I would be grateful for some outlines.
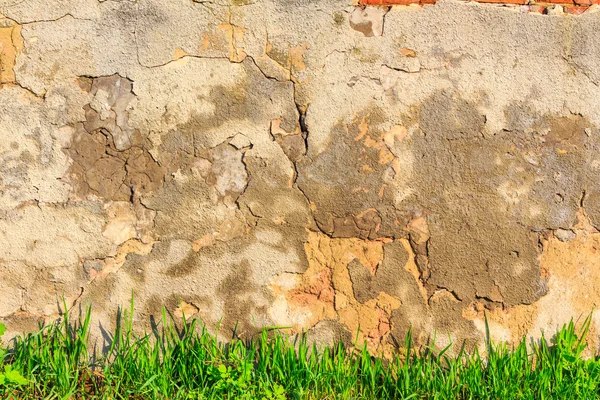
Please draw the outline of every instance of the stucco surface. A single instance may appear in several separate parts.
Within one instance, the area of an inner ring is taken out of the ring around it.
[[[134,292],[141,327],[164,306],[173,314],[199,318],[222,333],[235,328],[238,336],[251,335],[263,326],[290,326],[293,333],[308,330],[324,340],[366,340],[373,351],[387,351],[400,341],[410,326],[422,343],[437,331],[438,342],[466,340],[476,346],[485,336],[484,311],[488,315],[493,339],[515,341],[522,335],[535,336],[592,310],[599,302],[600,128],[600,14],[591,10],[580,16],[526,14],[504,7],[444,0],[427,7],[360,8],[340,0],[125,1],[63,0],[51,2],[0,0],[0,295],[0,315],[14,335],[57,317],[63,295],[71,308],[92,303],[100,332],[113,328],[118,305],[126,304]]]

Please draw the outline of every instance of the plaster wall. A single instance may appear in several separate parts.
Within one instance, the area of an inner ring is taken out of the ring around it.
[[[494,339],[512,341],[546,331],[594,309],[600,299],[600,107],[600,15],[593,6],[582,15],[528,13],[519,8],[445,0],[423,7],[361,7],[338,0],[136,0],[52,0],[0,0],[0,316],[13,334],[34,329],[39,321],[57,319],[63,295],[71,308],[92,303],[96,327],[113,329],[117,309],[135,293],[137,322],[142,326],[164,306],[176,316],[198,317],[213,329],[220,322],[222,333],[237,327],[238,336],[250,336],[263,326],[292,326],[291,332],[308,331],[321,340],[360,338],[374,351],[390,350],[411,326],[421,343],[437,331],[439,343],[449,340],[482,343],[486,311]]]

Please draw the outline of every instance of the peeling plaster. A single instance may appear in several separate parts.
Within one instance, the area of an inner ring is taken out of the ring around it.
[[[515,342],[523,335],[533,337],[590,311],[598,303],[595,270],[600,198],[597,188],[599,138],[598,47],[590,36],[600,28],[599,14],[535,16],[499,8],[446,0],[425,8],[355,8],[341,1],[294,2],[206,2],[142,0],[138,3],[88,0],[41,7],[28,1],[0,6],[0,103],[0,172],[0,288],[7,296],[0,313],[14,335],[57,317],[56,300],[64,295],[71,307],[89,301],[101,307],[94,323],[110,329],[118,305],[128,302],[132,289],[140,309],[139,328],[164,306],[176,316],[199,317],[211,328],[233,329],[249,338],[264,325],[290,325],[293,332],[310,331],[323,340],[358,338],[374,352],[389,353],[411,326],[418,343],[425,343],[436,332],[473,347],[483,343],[483,313],[488,315],[493,338]]]

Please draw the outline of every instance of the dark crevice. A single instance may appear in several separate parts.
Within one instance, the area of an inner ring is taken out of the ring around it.
[[[462,300],[454,290],[441,286],[435,285],[435,291],[429,296],[428,301],[428,305],[432,306],[431,305],[431,300],[437,293],[444,292],[451,294],[454,299],[459,302],[462,302]]]
[[[584,203],[586,195],[586,192],[587,191],[583,190],[579,202],[579,207],[582,209],[584,209]]]
[[[13,85],[17,86],[25,91],[29,94],[39,99],[44,100],[45,100],[47,91],[42,92],[44,93],[39,94],[35,92],[31,89],[23,85],[17,81],[16,77],[15,76],[15,81],[6,83],[0,84],[0,87],[5,86],[9,86]]]
[[[256,61],[255,58],[249,55],[246,55],[245,59],[249,59],[255,66],[258,70],[266,79],[277,82],[290,82],[290,80],[282,80],[275,78],[277,77],[267,75],[260,67]],[[229,62],[233,62],[235,61],[231,61]],[[219,57],[222,58],[224,57]]]
[[[478,302],[482,304],[485,309],[488,310],[492,311],[499,308],[503,310],[506,308],[505,304],[502,302],[496,301],[491,299],[491,298],[484,296],[480,296],[476,295],[475,298]]]
[[[392,7],[383,7],[385,11],[385,12],[382,17],[382,29],[381,36],[383,37],[385,33],[385,27],[386,17],[389,12],[391,8]]]

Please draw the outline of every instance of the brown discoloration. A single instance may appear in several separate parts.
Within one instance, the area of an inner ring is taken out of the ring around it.
[[[307,336],[310,341],[314,341],[318,347],[322,348],[326,346],[331,346],[331,343],[342,343],[346,346],[352,346],[354,337],[346,328],[345,326],[338,321],[334,320],[323,320],[307,331]]]
[[[580,146],[584,144],[584,140],[586,136],[585,129],[590,127],[582,117],[566,118],[568,117],[560,117],[548,121],[548,128],[549,130],[545,137],[545,144],[549,146],[556,146],[562,144],[567,144],[576,146]]]
[[[457,300],[455,296],[450,292],[446,290],[440,290],[432,295],[429,301],[432,318],[430,323],[435,329],[421,330],[418,336],[421,340],[425,339],[429,341],[434,337],[436,338],[436,347],[443,348],[451,343],[465,345],[466,351],[472,351],[477,344],[482,343],[483,334],[475,329],[473,322],[462,318],[462,312],[464,307],[464,303]],[[456,354],[459,350],[459,346],[452,346],[449,354]]]
[[[251,267],[246,261],[238,265],[234,265],[231,272],[223,281],[219,287],[219,295],[224,302],[222,327],[228,331],[234,331],[238,337],[247,337],[253,335],[261,329],[253,320],[258,316],[265,315],[267,310],[265,306],[258,305],[252,298],[251,294],[262,290],[253,283]]]
[[[294,163],[299,160],[306,154],[306,148],[305,137],[301,131],[300,126],[296,125],[294,132],[287,132],[281,125],[286,122],[279,119],[271,122],[270,132],[292,163]]]
[[[430,237],[426,245],[411,241],[418,256],[418,267],[429,284],[452,291],[461,299],[471,301],[478,297],[510,306],[533,303],[546,293],[546,284],[539,268],[537,235],[531,232],[546,229],[567,228],[573,224],[582,188],[575,178],[571,166],[577,158],[585,159],[577,149],[569,144],[569,140],[585,141],[582,127],[587,124],[579,117],[565,118],[545,117],[539,118],[529,125],[525,134],[499,133],[490,138],[482,139],[483,118],[474,107],[450,94],[444,93],[433,96],[419,111],[423,137],[413,137],[412,148],[420,162],[412,186],[418,188],[420,206],[426,210]],[[557,147],[564,147],[569,152],[561,155],[556,151]],[[542,155],[532,156],[542,146]]]
[[[129,201],[157,190],[163,185],[165,172],[145,149],[142,137],[139,131],[129,126],[128,122],[127,107],[134,97],[132,90],[132,82],[117,75],[107,77],[93,78],[89,92],[95,97],[86,108],[86,121],[76,125],[73,140],[67,151],[73,161],[68,177],[74,189],[72,196],[72,200],[85,199],[91,195],[107,201]]]
[[[165,141],[172,141],[179,144],[184,139],[193,146],[186,146],[186,151],[200,155],[202,148],[209,148],[213,146],[207,142],[206,132],[214,130],[235,122],[250,121],[254,124],[262,126],[272,113],[270,109],[256,107],[257,104],[262,104],[266,98],[277,104],[288,105],[278,117],[279,123],[282,129],[288,132],[297,132],[299,118],[297,110],[289,100],[293,88],[291,82],[279,82],[267,79],[256,67],[252,61],[244,60],[241,64],[243,75],[234,86],[212,85],[208,94],[198,94],[198,100],[215,105],[213,112],[209,115],[202,114],[194,115],[190,119],[179,124],[177,130],[165,135]],[[265,131],[268,135],[268,126],[264,126]],[[170,155],[161,153],[164,158]],[[168,157],[164,162],[169,162]]]
[[[548,277],[548,294],[532,305],[521,305],[505,309],[497,308],[487,312],[492,338],[505,341],[516,342],[524,336],[528,337],[539,338],[543,330],[547,334],[567,323],[573,318],[577,318],[582,311],[584,316],[591,311],[600,301],[598,294],[600,281],[594,272],[598,263],[597,250],[600,245],[600,234],[590,223],[583,209],[579,211],[577,224],[573,228],[575,236],[572,240],[564,242],[552,235],[543,240],[543,251],[540,258],[540,266]],[[476,303],[462,313],[465,318],[473,320],[480,331],[484,330],[484,309]],[[600,326],[595,322],[588,337],[591,345],[597,346],[597,332]]]
[[[242,160],[243,152],[224,142],[215,148],[206,150],[205,157],[191,157],[188,164],[181,165],[181,170],[159,190],[144,197],[143,202],[145,206],[157,211],[156,224],[156,232],[164,238],[182,238],[192,241],[200,240],[209,244],[217,240],[226,241],[244,234],[248,228],[248,223],[236,203],[239,197],[244,191],[248,182],[246,167]],[[205,210],[212,210],[208,214]]]
[[[3,336],[3,340],[18,335],[38,332],[39,330],[40,324],[46,324],[52,322],[52,319],[42,315],[31,314],[25,311],[18,311],[7,317],[3,317],[2,320],[7,329],[6,333]]]
[[[176,263],[168,268],[165,272],[166,275],[174,277],[181,277],[186,276],[193,272],[194,269],[198,267],[198,262],[195,254],[189,254],[186,258]]]
[[[337,123],[332,133],[334,139],[327,150],[316,156],[309,154],[309,158],[298,161],[298,185],[307,196],[316,206],[315,219],[321,230],[333,237],[356,237],[374,239],[380,237],[401,237],[405,235],[402,228],[407,222],[406,216],[398,214],[394,206],[394,194],[392,190],[381,192],[381,186],[385,183],[393,184],[395,172],[394,156],[385,143],[386,133],[379,127],[385,118],[381,110],[374,108],[369,112],[355,118],[348,124]],[[356,171],[341,174],[336,171]],[[367,166],[358,170],[357,165]]]
[[[244,161],[251,177],[244,193],[240,198],[239,205],[248,209],[253,216],[266,219],[277,225],[288,225],[301,227],[310,226],[312,219],[307,199],[301,191],[294,187],[294,165],[286,157],[282,150],[280,150],[285,163],[280,161],[276,162],[253,156],[247,156]]]
[[[351,20],[350,25],[354,30],[355,30],[362,33],[366,36],[373,36],[373,31],[372,27],[373,23],[370,21],[362,21],[357,23],[353,23]]]
[[[540,267],[538,242],[544,229],[571,228],[586,178],[579,177],[560,179],[561,171],[571,171],[574,163],[583,164],[582,148],[588,148],[590,135],[585,130],[589,123],[580,117],[539,116],[528,126],[518,126],[527,133],[520,136],[506,132],[485,139],[485,118],[473,103],[461,99],[455,93],[439,92],[428,99],[418,110],[418,124],[421,134],[409,136],[406,128],[400,125],[390,130],[378,129],[377,118],[386,119],[373,111],[354,119],[351,124],[338,124],[328,149],[320,154],[300,161],[298,184],[314,204],[314,215],[320,229],[333,237],[378,238],[392,220],[395,227],[387,236],[400,238],[411,256],[404,269],[410,277],[411,290],[421,301],[397,297],[401,305],[406,303],[428,317],[417,322],[399,308],[393,312],[390,326],[398,327],[397,333],[405,332],[399,326],[416,322],[422,340],[430,334],[433,327],[452,332],[475,343],[480,334],[471,334],[472,324],[461,317],[472,303],[492,311],[539,302],[548,290],[547,273]],[[344,308],[349,304],[369,304],[381,293],[393,296],[395,286],[399,285],[397,272],[386,277],[386,269],[380,266],[374,275],[356,260],[345,264],[353,293],[338,293],[334,271],[331,285],[337,290],[334,304]],[[418,161],[410,183],[416,194],[404,197],[400,207],[393,197],[385,196],[385,168],[401,171],[394,163],[406,153],[399,152],[398,143]],[[329,154],[348,155],[354,166],[363,162],[366,166],[348,176],[331,172],[353,170],[341,157],[329,158]],[[373,229],[361,229],[357,222],[357,215],[372,215]],[[331,310],[324,303],[315,313],[330,317]],[[532,159],[531,154],[541,148],[546,159]],[[343,312],[356,318],[359,312],[355,306]],[[549,185],[550,178],[564,187]],[[393,217],[386,221],[386,206]],[[532,193],[543,196],[541,202]]]
[[[367,37],[378,36],[382,36],[383,32],[383,19],[387,10],[382,7],[368,7],[364,8],[355,8],[350,15],[349,22],[350,27]]]
[[[422,105],[420,127],[426,137],[429,135],[436,136],[442,136],[447,140],[476,138],[481,137],[485,119],[477,109],[475,105],[455,96],[452,92],[447,92],[441,91],[436,93]]]
[[[293,162],[298,161],[301,157],[305,155],[306,151],[305,140],[302,135],[296,134],[292,135],[281,136],[277,138],[277,142],[279,143],[287,157]]]

